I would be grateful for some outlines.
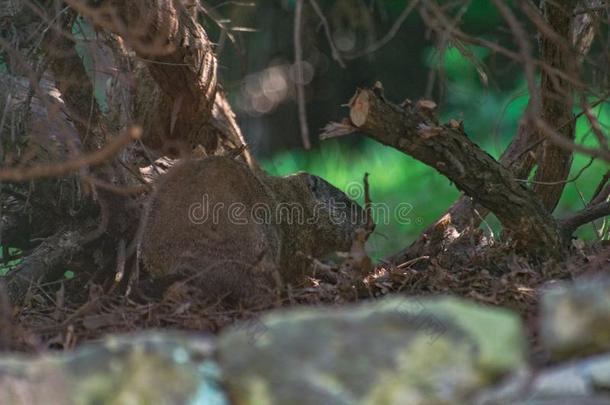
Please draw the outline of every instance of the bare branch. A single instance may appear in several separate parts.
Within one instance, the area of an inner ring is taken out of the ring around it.
[[[378,94],[380,89],[376,88],[359,90],[350,103],[350,117],[352,124],[372,138],[384,144],[394,147],[434,168],[455,183],[457,187],[473,198],[481,205],[494,212],[503,225],[512,232],[519,246],[528,251],[536,250],[541,256],[559,254],[563,251],[563,241],[559,234],[555,221],[530,190],[520,185],[508,170],[471,142],[458,123],[439,125],[430,110],[432,103],[421,101],[413,108],[406,106],[402,108],[387,102]]]
[[[304,84],[303,59],[303,54],[301,36],[302,22],[303,6],[304,0],[297,0],[296,3],[294,25],[294,41],[295,63],[296,76],[295,81],[297,93],[297,100],[299,117],[300,129],[304,149],[310,149],[311,145],[307,120],[305,93]]]
[[[565,236],[569,236],[573,234],[573,232],[581,226],[591,222],[602,217],[610,215],[610,202],[606,201],[586,208],[575,215],[559,221],[560,227]]]
[[[531,108],[531,112],[537,116],[540,106],[539,92],[536,85],[535,74],[535,66],[533,62],[531,45],[527,34],[510,9],[502,0],[492,0],[494,4],[503,16],[512,32],[515,39],[519,45],[519,51],[524,67],[527,84],[531,100],[532,98]]]
[[[332,56],[342,68],[345,68],[345,64],[342,58],[340,53],[337,49],[331,33],[329,24],[321,8],[316,0],[309,0],[312,7],[320,19],[325,32],[326,37],[330,47]]]
[[[365,49],[359,52],[351,54],[343,54],[343,59],[351,60],[366,56],[379,50],[394,38],[410,14],[419,3],[420,0],[411,0],[403,10],[387,33],[378,41],[372,44]]]
[[[600,203],[606,200],[610,194],[610,185],[606,185],[610,177],[610,171],[607,171],[602,178],[593,194],[589,205],[595,205]]]
[[[41,164],[25,168],[6,168],[0,170],[0,182],[20,182],[44,178],[59,177],[75,172],[82,168],[100,165],[105,163],[118,154],[126,146],[133,141],[139,139],[141,135],[141,130],[137,127],[131,127],[124,134],[113,139],[104,147],[89,154],[78,156],[68,161],[61,163]]]

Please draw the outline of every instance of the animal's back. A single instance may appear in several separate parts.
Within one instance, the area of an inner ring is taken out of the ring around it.
[[[266,188],[246,165],[224,157],[210,157],[205,159],[187,161],[170,170],[159,183],[151,198],[142,240],[142,251],[145,264],[151,273],[157,277],[185,273],[193,276],[195,282],[212,295],[240,295],[248,290],[256,289],[256,284],[269,279],[278,260],[280,245],[278,232],[267,222],[252,217],[258,212],[273,205]]]

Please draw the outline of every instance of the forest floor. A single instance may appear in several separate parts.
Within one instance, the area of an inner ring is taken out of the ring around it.
[[[257,302],[244,306],[231,307],[207,300],[194,286],[179,281],[161,288],[142,275],[138,286],[127,298],[124,291],[92,282],[82,283],[86,274],[70,279],[44,285],[29,294],[24,306],[15,309],[11,315],[13,327],[0,332],[0,339],[8,344],[8,349],[29,352],[50,348],[59,350],[72,348],[79,344],[99,338],[108,333],[132,332],[148,328],[190,330],[214,334],[237,321],[257,319],[266,310],[305,305],[336,305],[379,298],[388,294],[397,293],[414,296],[447,294],[469,298],[481,303],[513,309],[521,314],[530,334],[532,353],[535,357],[537,342],[535,334],[540,291],[548,284],[581,276],[597,274],[610,268],[610,244],[596,243],[579,247],[566,262],[533,263],[513,253],[493,249],[471,259],[468,264],[459,265],[431,260],[419,263],[417,269],[407,266],[379,266],[367,277],[357,277],[337,268],[333,270],[332,282],[310,277],[305,285],[290,290],[281,298],[273,293]]]

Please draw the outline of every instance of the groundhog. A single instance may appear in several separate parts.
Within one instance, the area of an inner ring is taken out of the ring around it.
[[[180,274],[186,274],[212,297],[226,297],[238,299],[273,288],[278,284],[297,283],[307,274],[307,257],[321,258],[333,252],[349,250],[357,229],[366,226],[365,211],[341,191],[319,177],[304,172],[284,177],[271,176],[258,169],[254,171],[244,164],[228,157],[214,156],[180,163],[159,179],[148,203],[142,237],[141,250],[144,263],[151,275],[158,278]]]

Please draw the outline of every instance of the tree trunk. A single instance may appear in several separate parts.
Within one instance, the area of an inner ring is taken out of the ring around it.
[[[554,184],[534,184],[534,191],[541,197],[546,208],[552,211],[555,207],[564,188],[571,164],[571,152],[560,148],[548,141],[543,144],[537,129],[529,118],[535,110],[530,99],[521,119],[517,133],[512,141],[500,158],[500,163],[509,169],[517,179],[527,179],[538,158],[540,167],[537,172],[535,181]],[[544,17],[551,32],[555,32],[556,36],[552,37],[544,36],[540,42],[540,54],[547,65],[561,69],[570,66],[575,69],[579,69],[583,59],[588,53],[595,36],[594,21],[594,13],[582,13],[571,20],[557,5],[551,4],[549,11]],[[402,263],[417,257],[429,255],[437,255],[449,241],[446,237],[449,227],[459,235],[467,235],[477,228],[487,215],[489,211],[482,206],[474,204],[469,196],[463,195],[436,221],[424,230],[411,245],[388,258],[392,263]],[[541,74],[543,78],[541,85],[542,99],[545,120],[552,124],[553,128],[571,140],[574,136],[574,122],[572,112],[571,87],[567,81],[561,78],[552,77],[545,69]],[[594,6],[596,0],[580,0],[580,7],[586,9]],[[570,53],[565,48],[570,42],[575,52]]]
[[[576,54],[570,46],[571,42],[571,25],[572,13],[576,4],[575,0],[557,3],[550,1],[544,2],[545,15],[549,31],[553,35],[548,35],[541,29],[540,50],[541,58],[548,64],[574,78],[578,78],[577,59]],[[563,192],[572,164],[572,151],[562,148],[551,141],[545,141],[540,151],[541,155],[538,161],[538,169],[534,177],[533,189],[539,197],[549,212],[553,212]],[[572,113],[573,105],[573,90],[569,81],[557,75],[551,75],[545,69],[541,73],[540,93],[541,97],[541,118],[550,126],[555,127],[559,124],[568,123],[557,128],[557,132],[568,139],[573,140],[575,135],[575,124]],[[546,136],[541,132],[540,137]]]

